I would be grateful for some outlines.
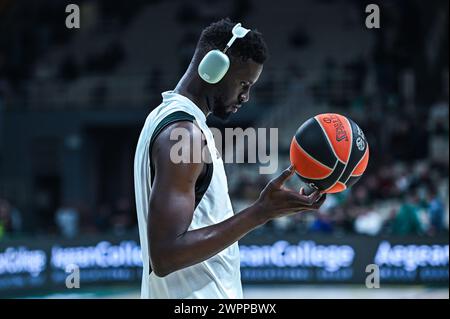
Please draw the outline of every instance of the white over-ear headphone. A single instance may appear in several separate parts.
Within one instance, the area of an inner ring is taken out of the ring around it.
[[[217,49],[209,51],[204,57],[200,63],[198,67],[198,73],[201,78],[205,81],[211,84],[218,83],[225,75],[228,70],[230,65],[230,61],[228,57],[225,53],[231,46],[237,38],[243,38],[251,29],[246,29],[241,26],[241,23],[237,23],[232,30],[233,35],[223,51],[217,50]]]

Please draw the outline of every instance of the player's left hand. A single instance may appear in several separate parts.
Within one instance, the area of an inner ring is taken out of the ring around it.
[[[260,196],[255,204],[259,206],[262,213],[266,218],[271,219],[280,217],[304,211],[309,211],[318,210],[325,200],[326,198],[326,194],[322,194],[317,190],[306,196],[305,190],[303,188],[298,192],[291,190],[284,186],[284,184],[295,172],[293,165],[280,174],[279,176],[270,181],[261,193]]]

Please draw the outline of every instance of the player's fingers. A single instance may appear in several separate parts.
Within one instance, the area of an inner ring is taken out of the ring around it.
[[[319,190],[316,190],[313,192],[308,196],[307,195],[308,201],[310,204],[311,205],[315,203],[322,195]]]
[[[313,193],[308,196],[302,195],[298,193],[291,191],[289,193],[289,202],[293,204],[295,206],[299,205],[306,206],[310,206],[316,202],[320,197],[321,195],[320,191],[316,190]]]
[[[305,192],[304,187],[301,187],[299,193],[302,195],[306,195]]]
[[[300,195],[299,201],[303,201],[302,202],[307,205],[311,205],[315,203],[320,197],[321,195],[320,191],[316,190],[315,191],[311,193],[311,194],[307,196],[303,195]]]
[[[287,200],[294,202],[298,202],[307,203],[308,201],[308,196],[304,195],[299,192],[296,192],[290,189],[286,189],[285,192],[286,192]]]
[[[311,207],[316,210],[320,208],[326,199],[326,194],[323,194],[317,202],[312,204]]]
[[[318,189],[308,186],[308,185],[305,187],[301,187],[299,192],[301,195],[308,196],[315,192]]]
[[[271,184],[277,187],[281,187],[286,180],[290,178],[293,174],[295,170],[293,165],[291,165],[291,166],[282,172],[278,177],[274,178],[271,182]]]
[[[319,210],[321,206],[326,199],[326,194],[323,194],[317,202],[312,204],[313,205],[303,205],[297,206],[292,210],[299,212],[311,211],[315,211]]]

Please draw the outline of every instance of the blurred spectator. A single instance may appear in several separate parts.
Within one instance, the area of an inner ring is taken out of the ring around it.
[[[55,215],[55,221],[58,227],[59,233],[63,236],[67,238],[72,238],[78,235],[79,229],[79,220],[80,218],[79,213],[76,208],[68,205],[64,205],[58,209]]]
[[[125,233],[131,229],[135,224],[132,220],[135,220],[135,215],[131,208],[131,205],[129,199],[125,197],[121,197],[115,204],[112,220],[112,229],[114,233],[118,235]]]
[[[97,231],[102,232],[106,232],[110,230],[111,228],[111,224],[112,212],[110,206],[106,203],[105,203],[101,205],[100,206],[95,216],[94,222],[96,227]]]
[[[0,239],[6,235],[8,233],[12,231],[11,207],[8,201],[0,198]]]
[[[277,218],[271,221],[271,227],[273,227],[273,232],[276,234],[280,235],[284,235],[290,231],[293,227],[294,226],[290,217],[284,216],[286,217]]]
[[[0,198],[0,239],[7,235],[15,234],[19,233],[22,229],[22,219],[21,212],[17,208],[12,205],[10,201]]]
[[[383,219],[380,214],[380,213],[375,210],[373,206],[368,210],[363,212],[356,218],[354,226],[356,232],[360,234],[364,234],[372,236],[378,235],[382,228],[383,224]]]
[[[443,230],[444,210],[444,205],[437,192],[434,188],[431,188],[428,194],[428,211],[430,223],[429,234],[432,235],[439,233]]]
[[[323,213],[318,213],[316,218],[312,223],[309,228],[309,231],[313,232],[328,233],[332,233],[333,231],[333,227],[331,219],[327,214]]]
[[[434,19],[436,7],[399,2],[390,6],[396,17],[383,32],[374,33],[374,41],[364,54],[352,52],[352,48],[320,54],[320,63],[309,65],[323,40],[318,38],[312,18],[307,30],[299,24],[276,34],[280,42],[299,53],[284,60],[277,57],[277,49],[274,45],[274,69],[264,73],[259,84],[255,88],[257,103],[268,117],[280,111],[285,95],[302,110],[313,110],[317,106],[325,106],[335,112],[348,112],[348,116],[360,115],[356,120],[366,134],[371,148],[369,167],[359,182],[346,192],[329,196],[319,214],[301,214],[266,224],[275,231],[284,232],[290,230],[294,222],[311,231],[374,234],[427,234],[432,236],[448,229],[448,173],[448,29],[444,30],[434,46],[442,61],[434,65],[425,58],[425,51],[431,48],[427,42],[433,38]],[[134,42],[131,38],[148,39],[148,28],[153,22],[136,19],[143,33],[131,37],[135,14],[145,13],[145,7],[160,0],[135,0],[132,7],[127,2],[106,1],[82,3],[82,28],[92,35],[83,39],[59,26],[63,24],[63,5],[57,1],[45,1],[38,6],[30,6],[25,2],[16,1],[5,21],[17,21],[24,12],[27,19],[20,19],[19,27],[3,32],[0,43],[0,111],[21,107],[27,99],[28,90],[38,81],[33,78],[48,60],[58,68],[45,73],[49,78],[49,93],[36,94],[37,108],[48,105],[42,97],[60,92],[88,94],[93,108],[109,110],[112,106],[114,89],[107,77],[114,72],[119,76],[130,76],[127,64],[146,65],[142,88],[147,93],[141,107],[156,107],[171,76],[160,64],[160,59],[153,59],[145,53],[127,55]],[[41,225],[35,226],[45,233],[55,233],[54,220],[60,232],[69,237],[84,232],[84,225],[91,224],[97,231],[123,233],[135,226],[135,214],[129,198],[101,204],[97,211],[91,208],[85,222],[82,208],[61,207],[54,217],[56,199],[45,190],[38,190],[32,194],[37,199],[28,203]],[[237,22],[251,13],[255,24],[258,14],[255,1],[235,0],[229,8],[216,0],[204,0],[201,5],[185,2],[177,4],[174,27],[183,32],[170,38],[178,44],[174,54],[181,64],[180,70],[184,72],[190,61],[198,36],[198,24],[210,23],[214,16],[230,14]],[[265,176],[255,177],[240,166],[236,181],[230,187],[233,204],[243,208],[255,200],[266,183]],[[21,213],[9,202],[0,199],[0,237],[22,230]],[[280,127],[299,120],[294,116],[283,116]],[[98,81],[89,81],[92,74],[107,75]],[[272,26],[260,24],[261,31]],[[73,34],[75,42],[66,43]],[[133,93],[124,86],[125,95]],[[442,192],[442,184],[447,184],[446,192]],[[422,20],[421,9],[427,12]],[[85,63],[79,66],[76,57]],[[123,26],[132,21],[130,29]],[[425,24],[428,31],[420,33]],[[83,91],[73,91],[79,85]],[[60,77],[68,83],[59,83]]]
[[[383,235],[388,236],[392,234],[396,215],[397,215],[398,208],[392,207],[391,206],[388,211],[381,229],[380,232]]]
[[[13,205],[11,205],[10,216],[11,214],[11,224],[13,233],[20,233],[22,230],[22,214],[20,210],[16,207]]]
[[[423,230],[419,218],[419,198],[417,193],[414,189],[407,194],[405,203],[403,203],[394,220],[392,232],[396,235],[417,235],[422,234]]]
[[[430,135],[430,158],[438,163],[442,163],[448,165],[449,155],[449,149],[448,145],[449,141],[449,110],[448,97],[443,97],[431,107],[430,117],[428,123],[428,127]]]

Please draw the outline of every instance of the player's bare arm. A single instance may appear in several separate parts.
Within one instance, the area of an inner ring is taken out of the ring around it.
[[[220,223],[194,230],[188,230],[192,220],[195,207],[195,184],[202,172],[204,163],[183,163],[175,164],[170,159],[170,149],[177,141],[170,140],[170,130],[181,127],[188,129],[191,135],[191,141],[201,139],[202,132],[191,122],[178,122],[166,128],[158,137],[155,142],[152,154],[152,160],[157,171],[154,182],[150,205],[151,214],[149,215],[148,230],[151,267],[157,276],[165,276],[175,271],[201,262],[215,255],[241,238],[255,228],[262,225],[271,219],[306,210],[317,210],[326,198],[316,191],[309,196],[284,188],[283,183],[293,175],[294,170],[289,168],[268,184],[254,204]]]

